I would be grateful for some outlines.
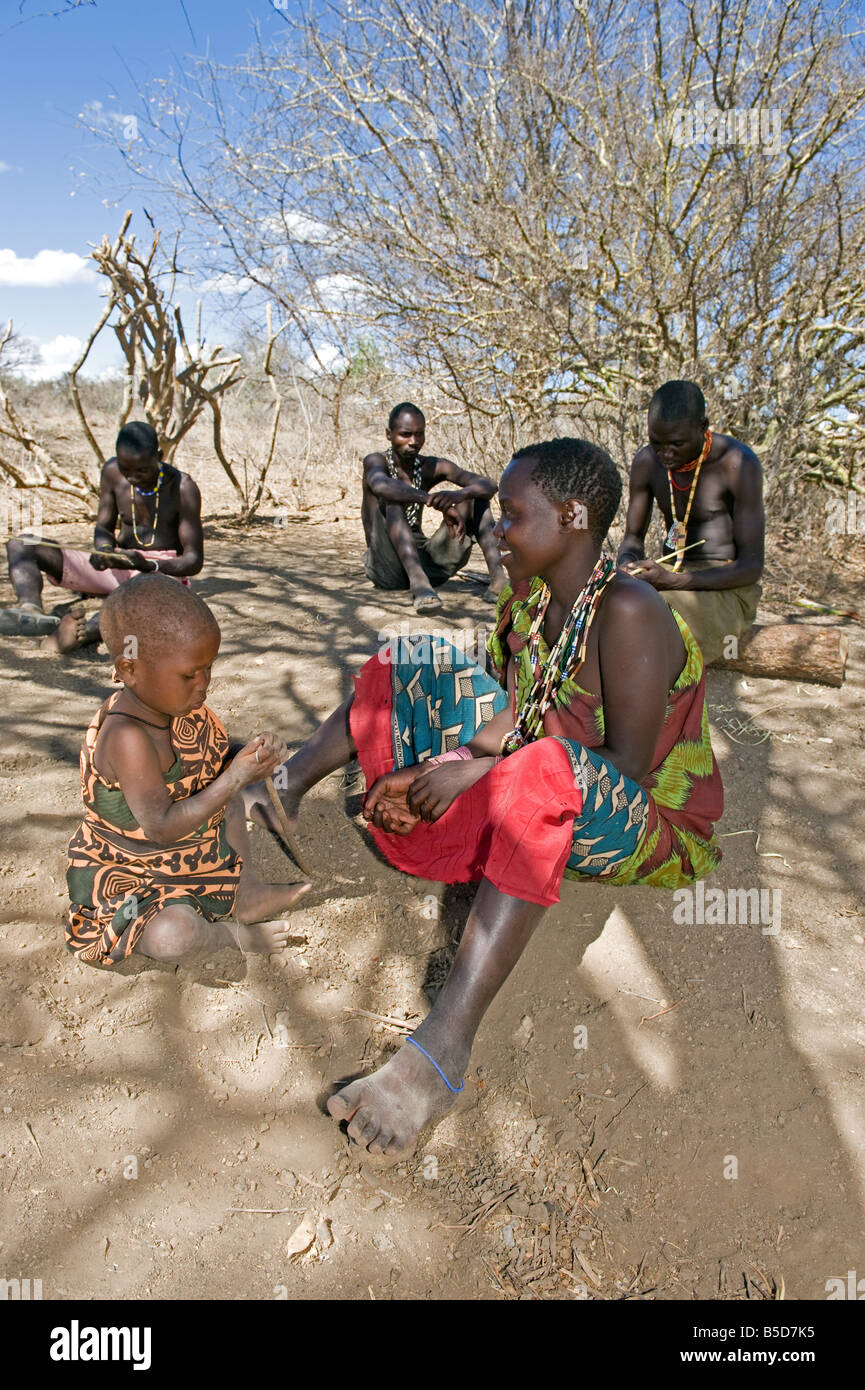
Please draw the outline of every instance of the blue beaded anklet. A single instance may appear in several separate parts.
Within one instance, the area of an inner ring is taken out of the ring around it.
[[[436,1061],[411,1035],[407,1035],[406,1041],[413,1044],[431,1063],[447,1087],[449,1091],[455,1094],[460,1094],[464,1089],[466,1083],[464,1078],[459,1086],[452,1085]]]

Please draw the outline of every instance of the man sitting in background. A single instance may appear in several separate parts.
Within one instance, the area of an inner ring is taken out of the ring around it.
[[[420,613],[441,609],[441,601],[435,590],[467,563],[475,539],[481,547],[491,578],[484,598],[494,603],[506,580],[493,534],[494,521],[489,502],[498,489],[491,479],[462,469],[448,459],[420,455],[425,439],[425,416],[416,406],[404,401],[390,411],[386,433],[389,445],[385,453],[373,452],[364,458],[362,514],[367,547],[364,563],[365,573],[377,588],[392,590],[410,589],[415,610]],[[420,524],[425,504],[443,513],[442,525],[427,539]],[[442,482],[454,483],[457,488],[430,495],[430,489]]]
[[[44,577],[53,585],[89,596],[105,596],[138,573],[159,571],[185,583],[203,567],[203,548],[200,489],[188,475],[163,462],[155,430],[145,422],[132,422],[122,427],[116,439],[116,456],[105,463],[101,476],[99,501],[92,552],[62,547],[56,542],[16,536],[7,543],[10,577],[18,605],[0,611],[0,633],[26,635],[49,634],[45,644],[62,654],[99,640],[98,612],[88,619],[81,605],[74,606],[60,621],[43,610],[42,596]]]
[[[762,470],[758,458],[745,443],[709,430],[705,398],[699,387],[691,381],[669,381],[654,394],[648,412],[648,444],[638,451],[632,463],[625,535],[618,553],[618,567],[652,585],[683,617],[700,645],[706,664],[725,654],[726,639],[740,636],[753,624],[761,591],[759,581],[763,568],[765,522],[762,499]],[[674,563],[660,564],[645,558],[644,544],[654,501],[663,516],[663,554],[678,557]]]

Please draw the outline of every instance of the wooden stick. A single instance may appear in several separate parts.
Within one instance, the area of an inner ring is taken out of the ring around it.
[[[390,1016],[383,1015],[362,1009],[345,1006],[342,1011],[360,1015],[385,1025],[411,1033],[418,1027],[418,1023],[413,1023]]]
[[[672,554],[660,557],[653,562],[662,566],[669,563],[675,563],[682,554],[686,551],[699,546],[705,544],[705,537],[698,540],[683,547]],[[631,572],[634,574],[639,574],[646,571],[638,569]]]
[[[283,807],[275,787],[272,777],[268,776],[264,780],[270,801],[278,819],[282,836],[289,851],[301,872],[309,878],[313,877],[310,870],[306,868],[296,849],[290,827]]]

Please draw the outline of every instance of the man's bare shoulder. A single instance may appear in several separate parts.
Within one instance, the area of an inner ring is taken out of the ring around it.
[[[384,454],[380,451],[374,451],[364,456],[362,465],[365,472],[375,469],[381,468],[382,469],[386,468],[386,460]]]
[[[434,455],[428,455],[423,457],[424,470],[430,474],[434,482],[443,482],[447,481],[457,483],[460,477],[469,476],[473,478],[481,476],[473,473],[469,474],[469,470],[465,470],[452,460]]]
[[[187,503],[194,504],[200,509],[201,497],[200,490],[197,484],[190,475],[179,470],[172,470],[176,475],[176,482],[181,500]]]
[[[720,445],[717,460],[724,468],[734,474],[738,474],[744,471],[762,473],[762,468],[758,456],[748,445],[730,436],[714,434],[713,439]]]
[[[643,445],[635,454],[632,461],[630,473],[630,483],[648,483],[655,469],[655,455],[650,445]]]
[[[120,471],[116,456],[108,459],[103,465],[101,473],[101,481],[103,485],[113,488],[117,486],[123,480],[123,476]]]

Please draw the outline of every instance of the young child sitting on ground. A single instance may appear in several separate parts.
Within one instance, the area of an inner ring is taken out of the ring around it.
[[[67,947],[82,961],[109,967],[136,951],[158,960],[174,960],[210,953],[230,944],[249,952],[270,953],[285,947],[288,925],[279,919],[311,885],[267,885],[259,880],[249,865],[245,815],[238,794],[248,784],[272,773],[286,757],[285,744],[273,733],[260,734],[231,757],[224,726],[204,702],[220,643],[219,625],[203,601],[170,577],[155,574],[139,576],[110,593],[100,613],[100,628],[123,687],[102,705],[88,728],[80,760],[85,819],[70,843],[67,882],[71,901],[66,932]]]

